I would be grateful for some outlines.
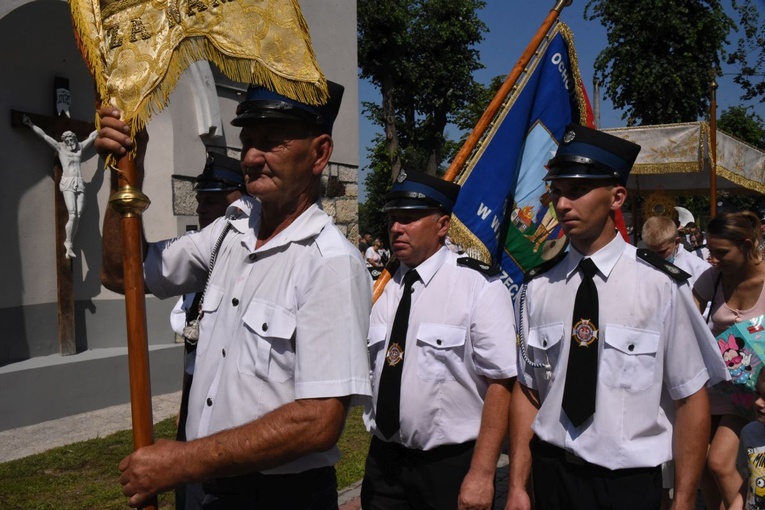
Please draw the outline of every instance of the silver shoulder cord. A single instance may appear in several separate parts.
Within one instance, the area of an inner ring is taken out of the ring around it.
[[[232,227],[230,222],[234,219],[234,215],[226,216],[226,224],[218,239],[217,240],[212,252],[206,281],[202,296],[199,305],[200,320],[202,313],[202,306],[210,281],[212,272],[222,243],[228,232]]]
[[[525,364],[534,368],[545,368],[545,378],[549,380],[552,374],[551,373],[552,368],[547,359],[548,362],[544,363],[535,363],[530,360],[527,354],[524,341],[522,337],[523,333],[523,327],[524,307],[526,295],[527,283],[522,283],[519,307],[519,320],[516,337],[516,341]]]
[[[196,318],[189,322],[184,329],[184,340],[190,346],[194,346],[198,343],[199,337],[199,322],[202,318],[203,314],[202,307],[211,278],[211,276],[219,250],[228,232],[232,227],[230,221],[234,219],[233,215],[226,218],[226,225],[218,238],[212,252],[208,268],[207,276],[203,292],[198,305]]]

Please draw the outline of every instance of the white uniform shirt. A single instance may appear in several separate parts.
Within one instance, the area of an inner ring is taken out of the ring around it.
[[[691,275],[691,278],[688,280],[691,290],[699,276],[712,266],[705,260],[703,260],[695,255],[695,254],[684,249],[680,246],[677,251],[673,264]]]
[[[578,429],[572,425],[562,409],[562,398],[566,377],[575,296],[582,278],[577,266],[583,255],[573,249],[553,268],[529,282],[525,298],[517,303],[525,308],[520,325],[528,357],[532,362],[549,364],[550,368],[532,368],[519,356],[519,380],[523,385],[538,390],[542,404],[532,426],[535,433],[542,440],[567,450],[592,463],[611,469],[658,466],[672,458],[672,422],[674,418],[674,400],[685,398],[699,390],[709,378],[706,361],[715,381],[724,379],[727,372],[709,331],[693,302],[688,285],[678,285],[665,274],[636,257],[636,249],[618,236],[591,257],[599,270],[594,278],[599,298],[598,382],[596,392],[596,410],[593,418]]]
[[[497,277],[490,278],[473,269],[457,265],[456,261],[460,256],[443,247],[416,268],[421,279],[414,283],[402,374],[400,418],[401,428],[390,440],[410,448],[425,450],[448,444],[458,444],[476,439],[479,431],[483,401],[491,379],[504,379],[516,376],[514,319],[510,294]],[[410,268],[403,263],[373,307],[368,341],[373,372],[374,406],[366,406],[364,418],[368,430],[385,440],[377,430],[374,418],[379,384],[393,321],[403,290],[403,276]]]
[[[368,360],[365,342],[371,304],[371,281],[358,250],[349,243],[320,208],[314,204],[284,230],[259,249],[255,249],[260,221],[260,203],[248,197],[233,203],[226,212],[239,211],[219,251],[204,299],[192,389],[190,395],[187,437],[191,440],[250,422],[279,407],[298,399],[371,395]],[[176,239],[150,245],[144,266],[147,286],[158,297],[163,298],[200,290],[204,285],[212,250],[228,219],[221,218],[200,232],[191,233]],[[265,473],[293,473],[334,464],[340,452],[334,447],[326,452],[308,455]]]

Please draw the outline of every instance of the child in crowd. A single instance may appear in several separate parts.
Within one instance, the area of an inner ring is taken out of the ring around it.
[[[756,420],[746,425],[741,432],[739,449],[737,461],[737,466],[744,479],[739,496],[731,507],[731,510],[750,510],[765,509],[765,370],[760,370],[758,375],[756,389],[758,397],[755,402]]]

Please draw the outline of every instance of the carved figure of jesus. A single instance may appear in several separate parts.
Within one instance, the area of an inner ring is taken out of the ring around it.
[[[48,135],[40,128],[34,124],[28,116],[24,114],[23,122],[57,152],[62,169],[62,174],[58,189],[62,192],[68,213],[68,219],[65,227],[66,239],[64,243],[67,259],[76,258],[73,248],[73,241],[85,201],[85,187],[81,172],[81,160],[82,152],[92,144],[97,134],[95,130],[83,142],[79,142],[76,135],[70,131],[65,131],[61,136],[60,143]]]

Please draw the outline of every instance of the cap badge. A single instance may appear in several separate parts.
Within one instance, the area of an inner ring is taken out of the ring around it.
[[[574,325],[573,332],[574,339],[580,347],[587,347],[597,339],[598,331],[588,319],[583,319]]]
[[[397,343],[392,343],[389,348],[386,354],[386,358],[387,362],[390,366],[395,366],[403,360],[404,353],[399,344]]]
[[[406,172],[402,169],[399,174],[396,180],[398,184],[399,183],[403,183],[406,180],[407,176]]]
[[[575,138],[576,134],[574,130],[570,130],[565,133],[563,140],[563,143],[567,144],[572,142]]]

